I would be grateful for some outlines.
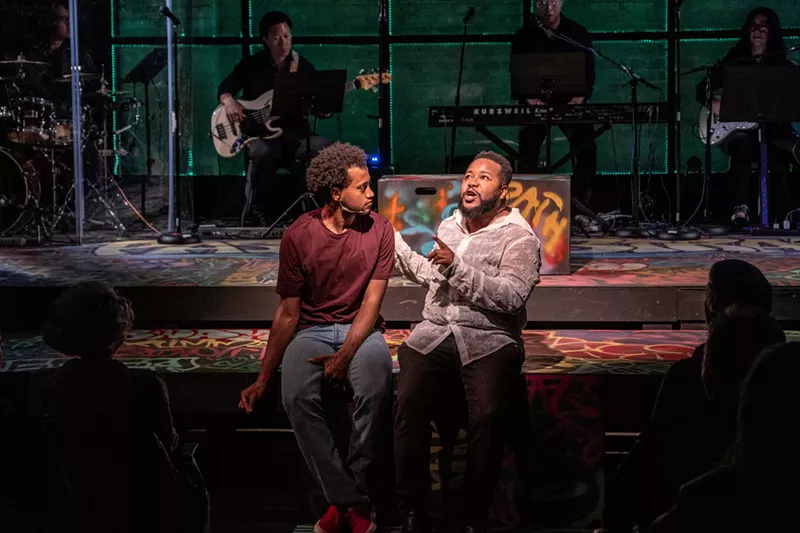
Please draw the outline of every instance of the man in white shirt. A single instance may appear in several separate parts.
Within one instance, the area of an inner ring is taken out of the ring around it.
[[[467,429],[467,462],[464,486],[464,532],[484,532],[502,457],[513,395],[524,358],[520,332],[527,322],[525,307],[535,285],[539,282],[540,242],[530,226],[517,210],[507,208],[508,186],[512,177],[512,168],[504,157],[493,152],[482,152],[477,155],[464,176],[458,210],[439,225],[436,248],[426,258],[412,251],[399,234],[395,232],[396,266],[407,278],[428,288],[423,315],[424,321],[415,327],[408,339],[399,349],[400,376],[395,423],[395,449],[398,493],[405,513],[404,533],[428,532],[427,509],[427,490],[429,486],[430,421],[455,416],[448,404],[467,402],[469,414]]]

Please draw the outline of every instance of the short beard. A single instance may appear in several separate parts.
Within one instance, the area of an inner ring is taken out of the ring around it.
[[[498,206],[500,202],[501,191],[499,191],[492,197],[485,200],[481,198],[479,205],[469,208],[465,207],[463,203],[463,195],[459,203],[458,209],[465,218],[470,220],[478,218],[490,212]]]

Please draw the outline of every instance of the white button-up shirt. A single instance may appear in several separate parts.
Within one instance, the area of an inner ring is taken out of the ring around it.
[[[452,333],[455,338],[463,366],[483,357],[513,342],[521,342],[521,332],[527,321],[526,304],[534,288],[540,281],[539,272],[541,261],[539,239],[516,208],[510,214],[473,233],[469,233],[459,210],[442,222],[438,230],[438,238],[454,251],[455,261],[446,269],[434,265],[424,257],[410,249],[399,232],[395,232],[395,266],[408,279],[428,288],[423,313],[424,321],[415,327],[406,342],[409,347],[423,354],[429,353]]]

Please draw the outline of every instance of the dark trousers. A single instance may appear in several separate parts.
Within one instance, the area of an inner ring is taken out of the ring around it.
[[[332,142],[323,137],[313,135],[308,139],[291,139],[283,137],[271,140],[259,139],[250,142],[246,148],[249,161],[245,189],[245,203],[242,213],[241,223],[244,225],[247,218],[251,215],[259,219],[269,216],[273,218],[278,216],[301,194],[305,191],[305,164]],[[276,183],[276,172],[281,168],[287,168],[291,173],[286,182]],[[306,154],[310,143],[310,154]]]
[[[524,355],[520,345],[512,343],[485,357],[462,366],[455,340],[452,335],[426,356],[403,344],[398,351],[400,370],[395,420],[395,455],[398,497],[403,508],[426,507],[430,481],[430,422],[434,421],[440,434],[459,430],[459,421],[466,420],[467,434],[467,454],[464,484],[464,517],[470,524],[480,524],[486,521],[496,485],[514,403],[519,396],[516,392]]]
[[[577,153],[573,161],[573,173],[571,181],[571,194],[580,201],[589,204],[591,200],[591,190],[596,173],[597,161],[597,148],[594,136],[594,126],[587,124],[566,125],[560,125],[561,130],[567,138],[571,150],[583,144],[588,144],[586,148]],[[549,126],[529,126],[521,129],[519,137],[519,147],[520,153],[526,156],[530,161],[537,162],[539,158],[541,147],[548,133]],[[540,170],[526,165],[522,165],[519,172],[528,172],[535,173]]]
[[[798,137],[788,128],[767,128],[768,165],[771,174],[770,183],[770,210],[781,220],[789,209],[796,207],[791,203],[788,177],[791,163],[797,164],[798,150]],[[757,131],[741,131],[730,134],[720,147],[723,152],[730,157],[730,170],[732,207],[743,205],[753,206],[753,199],[751,188],[752,166],[760,161],[760,148]]]

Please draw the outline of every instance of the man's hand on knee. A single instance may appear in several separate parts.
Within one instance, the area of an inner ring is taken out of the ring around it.
[[[329,380],[336,381],[346,380],[349,366],[352,357],[337,351],[337,353],[310,358],[309,361],[315,364],[324,364],[324,377]]]

